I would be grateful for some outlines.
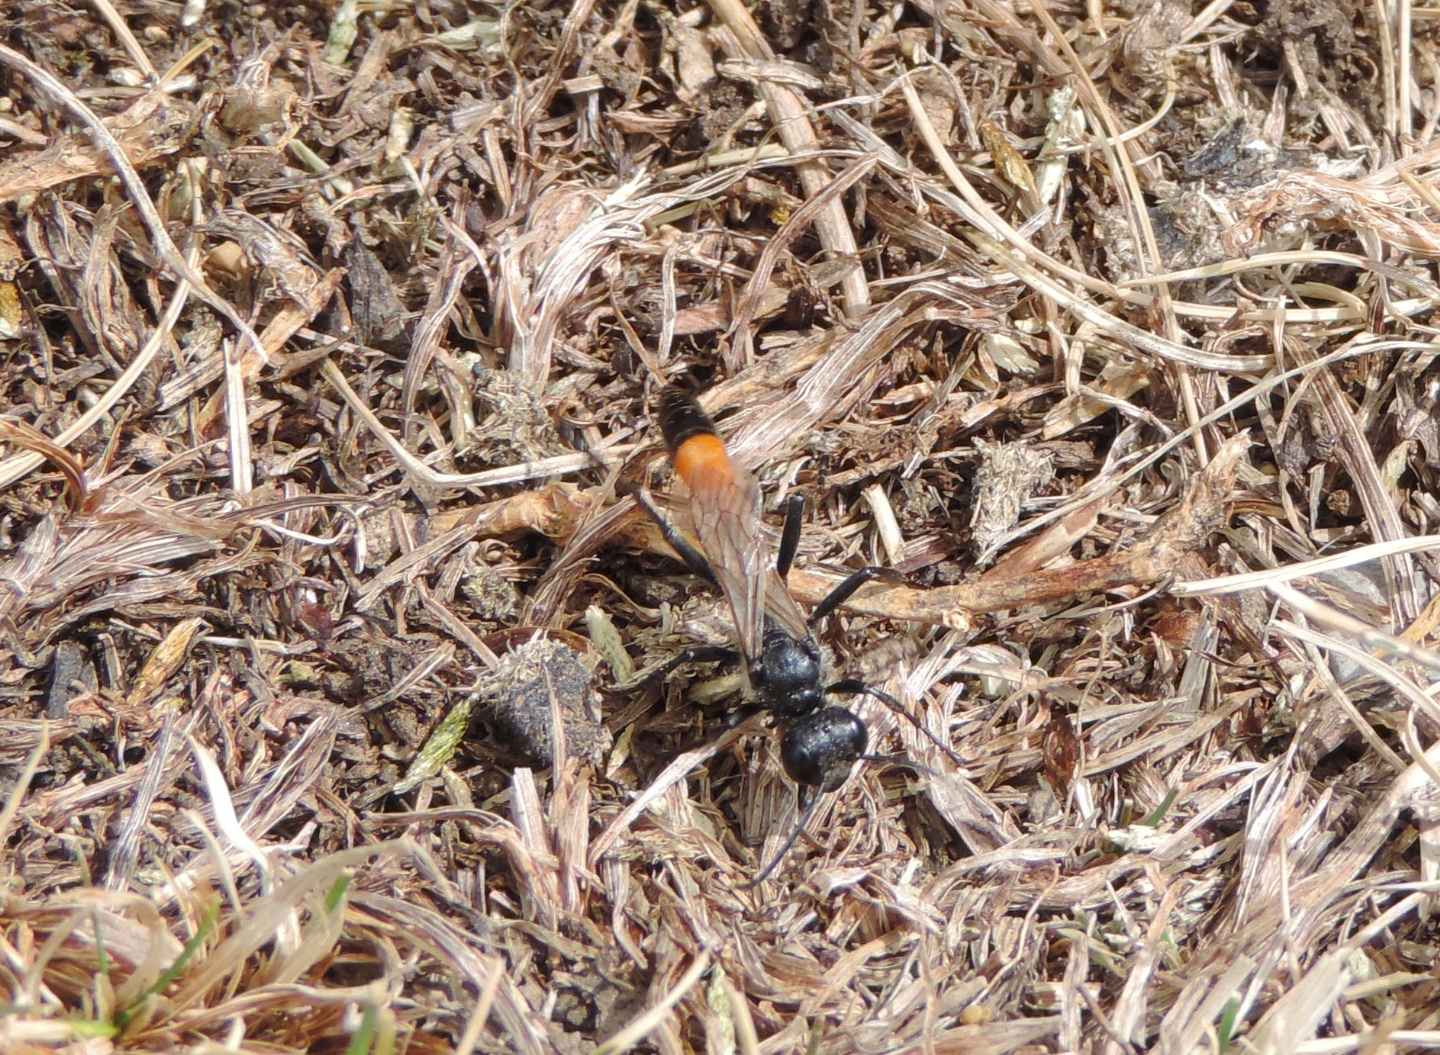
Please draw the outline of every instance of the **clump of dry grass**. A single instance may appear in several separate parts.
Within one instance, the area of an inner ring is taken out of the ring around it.
[[[1434,324],[1440,221],[1433,18],[1418,9],[1307,3],[1071,9],[1010,3],[606,5],[235,7],[98,0],[78,15],[19,0],[0,20],[0,772],[4,777],[0,1049],[884,1051],[1413,1050],[1436,1046],[1435,853],[1440,392]],[[763,715],[732,723],[734,682],[667,662],[683,644],[727,641],[724,612],[679,566],[629,493],[672,490],[647,408],[654,387],[688,377],[770,496],[811,499],[793,593],[812,605],[858,564],[889,565],[821,635],[836,670],[868,678],[902,700],[918,724],[862,701],[876,752],[817,812],[775,876],[749,886],[795,825],[795,798]],[[534,758],[487,734],[499,717]]]

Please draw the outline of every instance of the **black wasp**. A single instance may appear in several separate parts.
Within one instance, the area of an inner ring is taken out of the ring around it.
[[[690,491],[692,524],[705,553],[698,552],[662,515],[642,490],[639,500],[690,570],[719,587],[729,604],[736,625],[738,649],[691,648],[679,660],[740,660],[755,707],[771,711],[781,727],[781,760],[787,774],[801,788],[802,816],[783,848],[752,883],[762,882],[783,859],[809,821],[823,793],[839,789],[856,761],[867,757],[868,735],[864,721],[844,707],[824,705],[825,696],[865,694],[903,715],[952,758],[953,754],[890,695],[852,678],[824,684],[823,661],[812,630],[867,582],[890,571],[871,565],[847,575],[815,608],[808,620],[784,585],[797,550],[804,508],[802,495],[788,499],[779,552],[772,568],[762,527],[760,486],[753,476],[731,459],[711,420],[688,391],[672,385],[660,392],[659,423],[674,469]]]

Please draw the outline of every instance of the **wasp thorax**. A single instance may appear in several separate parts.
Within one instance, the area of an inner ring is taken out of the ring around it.
[[[763,654],[758,661],[752,664],[751,681],[764,706],[783,720],[803,716],[817,709],[822,702],[821,679],[822,660],[818,649],[812,641],[795,638],[772,626],[767,628],[764,639]]]

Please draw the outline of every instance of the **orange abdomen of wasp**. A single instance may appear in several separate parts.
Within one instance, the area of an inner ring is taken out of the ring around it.
[[[672,461],[676,472],[693,492],[713,491],[732,482],[735,475],[734,467],[720,437],[711,432],[691,435],[678,445],[672,455]]]

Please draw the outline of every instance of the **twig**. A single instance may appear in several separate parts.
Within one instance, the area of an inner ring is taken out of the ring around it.
[[[108,0],[91,0],[92,4],[115,33],[131,60],[152,84],[159,77],[146,53],[128,25]]]

